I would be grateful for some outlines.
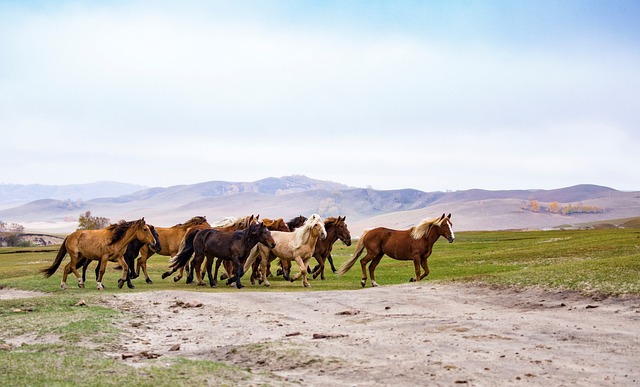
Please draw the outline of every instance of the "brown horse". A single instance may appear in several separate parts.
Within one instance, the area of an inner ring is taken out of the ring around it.
[[[84,283],[76,268],[78,261],[84,258],[91,260],[100,260],[100,270],[97,282],[98,289],[103,290],[102,281],[108,260],[116,260],[122,268],[122,275],[117,284],[121,289],[127,277],[128,266],[123,257],[128,244],[135,238],[146,244],[155,244],[155,239],[149,227],[142,218],[136,221],[118,223],[99,230],[78,230],[67,236],[59,250],[55,260],[51,266],[40,271],[48,278],[55,273],[68,252],[71,260],[65,267],[61,284],[61,289],[67,289],[66,280],[70,270],[78,279],[78,286],[83,289]]]
[[[238,289],[243,287],[240,280],[244,272],[243,266],[248,254],[256,244],[261,243],[273,248],[275,244],[270,232],[262,221],[250,225],[245,229],[234,231],[222,231],[215,229],[199,230],[191,242],[194,253],[192,265],[196,273],[197,285],[204,285],[200,264],[206,260],[206,269],[211,287],[217,287],[216,275],[219,265],[216,265],[216,271],[212,274],[214,258],[218,258],[218,263],[222,260],[231,262],[234,275],[229,278],[227,285],[235,282]],[[174,258],[172,265],[179,266],[184,265],[184,258],[179,255]]]
[[[148,245],[143,246],[140,250],[140,257],[137,263],[137,268],[132,278],[138,278],[141,269],[145,276],[145,279],[148,284],[152,284],[152,280],[149,278],[147,270],[147,260],[154,254],[159,254],[165,256],[173,256],[177,254],[179,250],[181,241],[188,229],[194,226],[201,225],[204,227],[210,227],[209,222],[208,224],[205,216],[196,216],[185,222],[167,228],[159,227],[154,227],[157,233],[160,241],[161,249],[157,250],[152,248]]]
[[[440,236],[445,237],[451,244],[455,239],[451,219],[451,213],[447,217],[444,213],[440,218],[426,219],[408,230],[396,230],[380,227],[365,231],[359,239],[352,257],[340,267],[338,274],[343,275],[351,268],[362,253],[365,248],[367,252],[365,257],[361,259],[362,275],[361,286],[365,287],[367,278],[366,266],[370,261],[369,270],[372,286],[378,286],[375,280],[375,270],[384,254],[398,260],[413,260],[416,276],[410,281],[419,281],[428,275],[429,271],[427,259],[431,255],[433,246]],[[420,267],[424,268],[424,273],[420,274]]]
[[[346,217],[329,217],[324,220],[324,223],[327,234],[327,238],[318,240],[316,244],[313,256],[317,260],[319,265],[314,268],[312,273],[314,279],[319,275],[321,276],[321,280],[325,280],[324,272],[325,260],[329,260],[331,266],[334,273],[336,272],[331,255],[333,244],[339,239],[347,246],[351,246],[351,236],[346,223],[345,224]]]
[[[242,218],[228,217],[212,225],[208,225],[201,224],[190,227],[186,232],[181,240],[179,249],[172,260],[175,261],[175,256],[181,256],[180,262],[185,261],[179,266],[171,265],[171,271],[166,271],[162,276],[163,279],[179,270],[179,274],[173,278],[176,283],[182,278],[184,269],[187,265],[192,256],[194,251],[193,246],[193,240],[198,231],[209,229],[215,229],[221,231],[234,231],[244,229],[250,225],[258,221],[259,216],[250,215]],[[192,283],[194,276],[194,268],[192,263],[189,269],[189,273],[187,277],[187,283]],[[230,274],[233,270],[229,270]]]

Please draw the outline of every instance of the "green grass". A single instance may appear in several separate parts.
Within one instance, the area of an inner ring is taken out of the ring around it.
[[[54,260],[58,248],[0,248],[0,286],[54,293],[50,296],[13,300],[0,300],[0,344],[14,337],[29,337],[29,342],[7,351],[0,350],[0,385],[108,385],[113,384],[152,385],[199,384],[234,385],[251,377],[251,372],[210,361],[168,360],[164,359],[148,360],[145,367],[133,367],[103,352],[113,346],[117,347],[120,333],[116,323],[126,317],[126,313],[99,306],[99,296],[106,294],[171,289],[204,292],[244,292],[221,284],[218,288],[198,287],[160,277],[168,265],[168,257],[154,255],[149,262],[150,275],[155,284],[147,285],[142,278],[134,280],[135,289],[118,289],[116,285],[120,272],[108,267],[104,280],[107,290],[98,292],[92,279],[87,280],[87,289],[78,289],[73,275],[68,278],[69,289],[63,292],[59,287],[63,265],[51,278],[45,278],[38,272]],[[427,280],[431,282],[477,282],[502,286],[528,287],[532,286],[551,289],[567,289],[585,293],[613,296],[625,293],[640,296],[640,229],[609,229],[608,230],[517,232],[459,232],[453,245],[441,240],[437,242],[429,262],[431,273]],[[357,264],[341,278],[332,274],[327,265],[325,281],[311,280],[312,288],[303,288],[300,281],[291,283],[279,277],[271,279],[271,288],[249,284],[247,274],[243,280],[248,290],[268,292],[289,291],[360,290],[361,265]],[[382,285],[407,283],[414,274],[413,263],[384,257],[376,271],[377,282]],[[349,258],[355,246],[348,247],[336,242],[333,254],[337,268]],[[86,306],[74,306],[82,299],[86,300]],[[87,278],[94,278],[92,265]],[[49,338],[54,338],[51,344],[44,344]]]
[[[452,245],[441,239],[437,242],[429,259],[430,281],[473,281],[512,286],[534,286],[610,295],[625,293],[640,294],[640,229],[609,229],[605,230],[577,230],[481,232],[458,232],[456,241]],[[53,262],[56,252],[51,249],[14,249],[2,248],[0,252],[0,284],[20,289],[50,292],[62,292],[59,287],[62,269],[68,258],[51,278],[46,279],[37,271]],[[238,291],[220,282],[218,288],[200,287],[172,281],[173,276],[163,280],[160,276],[168,267],[168,257],[155,255],[149,259],[149,274],[154,283],[148,286],[142,277],[134,280],[135,290],[117,289],[116,284],[121,272],[113,270],[113,264],[106,270],[104,283],[108,288],[105,293],[175,289],[214,292]],[[332,274],[327,264],[325,271],[326,281],[311,280],[312,288],[304,289],[300,281],[291,283],[279,277],[271,279],[271,288],[250,284],[247,275],[242,278],[247,289],[261,291],[307,291],[360,289],[361,266],[357,263],[344,277],[338,277]],[[397,261],[385,256],[376,270],[376,281],[382,285],[406,283],[414,274],[413,263],[406,261]],[[93,263],[87,275],[87,289],[78,289],[73,274],[68,277],[69,289],[64,294],[82,296],[101,293],[95,289]],[[356,243],[349,247],[338,242],[334,245],[333,256],[337,268],[351,256]],[[297,272],[297,265],[294,264],[293,272]]]

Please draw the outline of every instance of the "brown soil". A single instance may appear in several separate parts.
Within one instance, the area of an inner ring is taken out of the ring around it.
[[[113,355],[131,364],[145,363],[138,354],[167,359],[176,356],[222,362],[251,370],[257,378],[241,383],[248,385],[263,383],[265,373],[272,376],[268,383],[345,386],[400,385],[512,385],[526,382],[535,385],[638,385],[640,381],[640,299],[583,297],[570,292],[520,291],[472,285],[450,285],[421,283],[346,291],[308,292],[253,292],[246,289],[226,293],[179,291],[162,291],[111,295],[102,297],[109,306],[130,312],[131,317],[120,326],[126,333],[121,347]]]

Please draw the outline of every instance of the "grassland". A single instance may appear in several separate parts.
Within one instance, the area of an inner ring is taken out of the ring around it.
[[[162,280],[160,276],[167,266],[167,257],[154,255],[149,262],[150,275],[155,284],[147,285],[142,278],[134,280],[135,289],[117,289],[116,283],[119,273],[108,268],[105,283],[109,288],[103,292],[96,290],[89,279],[86,289],[78,289],[72,276],[68,281],[70,290],[60,291],[61,268],[53,277],[45,279],[38,271],[51,263],[55,257],[57,248],[0,248],[0,286],[19,289],[54,293],[50,296],[13,300],[0,300],[0,344],[16,336],[34,339],[10,350],[0,350],[0,385],[67,385],[81,383],[89,385],[121,384],[125,382],[137,385],[158,385],[191,382],[206,384],[232,385],[246,376],[247,371],[208,361],[153,362],[151,367],[137,368],[126,365],[103,354],[117,347],[119,331],[114,325],[126,313],[98,306],[91,301],[104,294],[126,292],[176,289],[203,292],[239,292],[234,288],[224,286],[214,289],[177,283],[170,279]],[[428,281],[457,282],[476,282],[499,286],[562,289],[604,296],[630,295],[640,298],[640,229],[604,229],[600,230],[583,230],[520,232],[460,232],[452,245],[441,239],[435,246],[433,256],[429,259],[431,272]],[[311,289],[304,289],[299,282],[290,283],[279,278],[274,279],[270,288],[251,286],[245,276],[246,289],[265,292],[292,291],[353,290],[360,289],[360,268],[357,264],[344,277],[336,277],[327,269],[325,281],[314,280]],[[378,283],[385,285],[406,283],[413,274],[413,265],[409,262],[397,261],[385,257],[376,271]],[[336,243],[333,256],[337,267],[347,260],[354,248]],[[92,306],[74,307],[83,298]],[[87,276],[92,279],[92,269]],[[109,375],[107,380],[99,375]]]

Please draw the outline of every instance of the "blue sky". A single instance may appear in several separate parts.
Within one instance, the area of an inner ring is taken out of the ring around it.
[[[380,189],[414,188],[425,190],[558,188],[581,183],[600,184],[623,190],[640,190],[640,2],[634,1],[379,1],[153,1],[37,2],[0,0],[0,154],[0,183],[68,184],[110,180],[154,186],[166,186],[215,180],[244,181],[295,174]]]

